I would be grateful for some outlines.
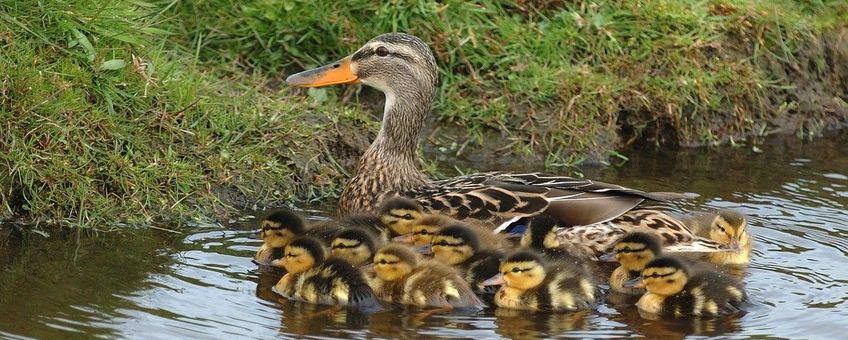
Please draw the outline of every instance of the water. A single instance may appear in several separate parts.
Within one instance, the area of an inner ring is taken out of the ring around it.
[[[848,272],[845,268],[848,244],[848,134],[802,143],[793,138],[771,140],[757,152],[743,148],[626,151],[631,160],[620,167],[582,169],[588,177],[654,191],[685,191],[699,193],[700,198],[667,206],[679,215],[716,207],[737,209],[749,215],[749,228],[755,240],[753,261],[745,277],[750,300],[743,314],[713,319],[643,320],[629,301],[610,296],[594,310],[575,313],[549,314],[488,310],[475,313],[456,312],[423,318],[415,308],[394,308],[371,314],[351,311],[320,315],[324,308],[282,300],[269,290],[276,277],[259,273],[249,259],[259,244],[250,238],[251,218],[226,226],[202,225],[189,235],[173,235],[151,231],[141,234],[109,235],[93,239],[40,239],[36,236],[0,243],[0,337],[25,338],[129,337],[134,338],[265,338],[275,336],[323,338],[401,337],[524,338],[572,337],[614,338],[636,336],[680,338],[690,335],[730,338],[769,337],[802,338],[843,338],[848,326]],[[461,160],[460,166],[487,169],[528,170],[527,165],[510,164],[504,159]],[[310,213],[318,217],[328,215],[320,208]]]

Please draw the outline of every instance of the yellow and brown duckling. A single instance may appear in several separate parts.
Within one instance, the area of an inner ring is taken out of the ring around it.
[[[450,265],[458,267],[466,281],[471,285],[476,292],[483,293],[487,291],[484,281],[497,274],[504,254],[500,249],[493,249],[490,245],[482,244],[475,230],[467,226],[457,224],[441,228],[433,238],[431,245],[435,260]]]
[[[358,268],[348,262],[341,259],[333,258],[325,259],[325,252],[324,247],[320,241],[312,237],[304,237],[295,238],[285,248],[285,254],[279,262],[284,266],[287,272],[272,289],[276,292],[289,298],[316,304],[347,306],[373,306],[377,304],[375,295],[365,278]]]
[[[568,242],[562,242],[557,236],[557,232],[560,228],[558,221],[553,217],[545,215],[539,215],[530,220],[527,228],[522,235],[520,241],[520,245],[525,248],[537,251],[543,254],[547,259],[555,261],[565,261],[585,266],[587,270],[592,270],[588,263],[593,258],[583,250]]]
[[[739,310],[739,306],[746,298],[743,287],[740,281],[720,271],[708,270],[700,270],[694,271],[681,260],[671,257],[659,257],[649,262],[642,271],[636,288],[643,288],[647,291],[636,304],[640,311],[652,315],[689,316],[715,316],[734,312]]]
[[[347,261],[355,266],[362,266],[372,262],[374,253],[375,253],[378,245],[374,236],[368,229],[355,228],[352,228],[341,231],[331,243],[330,247],[333,256]]]
[[[390,302],[414,305],[421,307],[456,308],[485,308],[484,303],[475,295],[470,286],[466,283],[455,269],[434,261],[421,262],[417,254],[409,248],[402,245],[391,244],[383,247],[374,255],[374,269],[377,278],[371,281],[371,286],[379,299]]]
[[[414,225],[418,224],[420,220],[424,217],[423,207],[416,201],[411,199],[399,196],[386,199],[382,204],[379,211],[379,217],[385,227],[391,231],[391,237],[395,237],[403,235],[410,234]]]
[[[503,261],[500,267],[500,273],[485,283],[490,285],[503,284],[495,295],[494,301],[497,306],[511,309],[549,311],[565,311],[589,308],[594,304],[596,297],[596,290],[590,274],[580,266],[560,261],[545,261],[541,255],[532,251],[523,250],[507,256]]]
[[[610,286],[613,291],[630,295],[641,295],[645,293],[643,288],[625,287],[625,282],[638,278],[648,262],[661,255],[661,248],[659,240],[652,234],[640,232],[634,232],[626,235],[617,242],[614,247],[612,253],[608,254],[609,260],[613,258],[621,264],[613,271],[610,277]]]
[[[747,220],[744,214],[730,210],[720,210],[715,212],[698,215],[682,220],[696,235],[708,238],[719,243],[726,245],[735,251],[728,252],[720,252],[710,253],[706,255],[706,259],[715,264],[721,266],[744,267],[750,263],[751,257],[752,241],[749,233],[747,230]]]
[[[318,223],[312,226],[307,226],[303,218],[293,211],[285,208],[281,208],[270,211],[260,222],[259,238],[263,240],[262,245],[254,257],[254,262],[260,265],[270,265],[280,267],[275,261],[282,257],[282,251],[285,246],[295,238],[299,236],[309,236],[317,238],[328,245],[329,243],[341,229],[331,223],[325,222]]]

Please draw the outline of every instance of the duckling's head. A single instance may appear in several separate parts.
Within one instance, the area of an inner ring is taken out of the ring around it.
[[[615,245],[613,250],[615,257],[618,261],[626,270],[640,272],[648,262],[660,255],[661,249],[660,241],[652,234],[641,232],[632,232],[619,239]]]
[[[558,221],[553,217],[546,215],[539,215],[532,218],[527,228],[521,238],[520,243],[522,247],[539,250],[555,248],[560,246],[560,243],[557,237],[556,232],[559,227]]]
[[[350,56],[328,65],[289,76],[286,80],[290,85],[306,87],[316,87],[340,84],[361,83],[375,88],[385,93],[388,102],[399,96],[413,92],[424,94],[431,100],[438,85],[438,73],[436,61],[429,47],[420,39],[414,36],[402,33],[386,33],[372,39]]]
[[[376,242],[374,237],[371,233],[364,229],[358,228],[351,228],[343,231],[336,236],[331,243],[331,251],[333,256],[344,260],[356,266],[360,266],[369,262],[376,249]]]
[[[325,257],[325,252],[323,246],[320,241],[311,237],[304,236],[293,239],[285,248],[284,255],[282,259],[282,264],[288,273],[295,274],[303,272],[324,261]]]
[[[648,262],[642,272],[642,282],[635,288],[640,288],[644,287],[649,293],[665,296],[670,296],[678,293],[682,291],[688,281],[689,275],[689,269],[678,259],[671,257],[660,257]]]
[[[441,215],[432,214],[424,217],[412,228],[412,239],[414,246],[419,247],[431,244],[434,236],[445,226],[449,223],[450,219]]]
[[[296,237],[305,233],[305,224],[302,218],[293,211],[286,209],[277,209],[270,212],[260,223],[261,230],[259,236],[267,246],[274,248],[284,247]]]
[[[735,211],[727,210],[722,210],[715,214],[715,216],[710,226],[710,238],[715,241],[730,245],[731,249],[740,249],[748,245],[749,241],[749,235],[746,228],[747,224],[746,218],[744,214]]]
[[[396,235],[402,235],[411,233],[414,225],[418,224],[420,220],[424,217],[423,208],[417,201],[404,197],[396,196],[385,200],[381,206],[379,215],[382,222],[386,226]]]
[[[540,285],[546,276],[546,270],[544,266],[544,262],[540,255],[531,251],[520,251],[507,256],[500,265],[500,271],[506,286],[524,290],[531,289]]]
[[[386,281],[393,281],[401,278],[409,274],[418,265],[418,258],[415,252],[406,246],[391,244],[385,246],[378,250],[374,257],[374,269],[379,279]]]
[[[455,224],[443,228],[434,236],[431,243],[435,259],[445,264],[454,265],[462,263],[475,254],[480,248],[479,239],[472,229],[463,225]]]

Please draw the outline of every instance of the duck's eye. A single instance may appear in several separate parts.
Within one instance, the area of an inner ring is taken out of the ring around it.
[[[513,273],[517,273],[521,271],[522,270],[517,267],[514,267],[512,270]]]
[[[406,214],[402,216],[402,218],[408,220],[412,220],[413,218],[411,214]]]
[[[375,52],[378,56],[383,57],[387,56],[389,53],[388,49],[382,45],[375,50]]]
[[[725,232],[725,229],[721,226],[717,226],[717,227],[721,232]]]

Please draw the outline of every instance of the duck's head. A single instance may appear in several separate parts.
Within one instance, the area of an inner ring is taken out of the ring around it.
[[[435,259],[445,264],[454,265],[462,263],[475,254],[480,248],[479,239],[472,229],[463,225],[455,224],[440,229],[438,233],[434,235],[431,244]]]
[[[266,217],[261,220],[260,225],[259,238],[268,246],[274,248],[280,248],[285,246],[295,238],[305,232],[305,224],[302,218],[293,211],[286,209],[277,209],[270,212]]]
[[[648,262],[660,255],[661,249],[660,241],[652,234],[641,232],[632,232],[618,240],[613,249],[614,256],[617,260],[626,270],[640,272]]]
[[[441,215],[428,215],[421,219],[412,229],[412,242],[415,247],[421,247],[431,244],[434,236],[445,226],[450,223],[450,219]]]
[[[356,228],[351,228],[343,231],[336,236],[331,243],[331,251],[333,256],[344,260],[356,266],[359,266],[368,263],[371,259],[376,249],[376,242],[374,237],[371,233],[364,229]]]
[[[429,47],[420,39],[412,35],[401,33],[386,33],[373,38],[351,55],[328,65],[289,76],[286,80],[290,85],[305,87],[318,87],[339,84],[361,83],[375,88],[385,93],[388,102],[393,102],[397,98],[416,94],[427,96],[418,100],[429,104],[435,94],[438,83],[438,74],[436,61]]]
[[[418,258],[416,252],[405,246],[392,244],[385,246],[378,250],[374,257],[374,264],[373,268],[379,279],[386,281],[392,281],[397,280],[409,274],[418,265]]]
[[[553,217],[546,215],[539,215],[532,218],[527,228],[523,234],[520,241],[521,246],[527,248],[539,250],[559,247],[560,243],[557,237],[556,232],[559,227],[558,221]]]
[[[503,260],[500,266],[500,273],[497,277],[503,281],[506,286],[522,290],[532,289],[540,285],[546,277],[547,273],[544,261],[540,255],[531,251],[519,251],[508,256]]]
[[[727,210],[723,210],[716,213],[710,225],[710,230],[709,234],[711,239],[718,242],[729,245],[731,249],[739,250],[747,246],[750,240],[747,231],[747,221],[745,215],[735,211]]]
[[[285,268],[288,273],[295,274],[303,272],[313,267],[317,264],[323,262],[325,258],[325,252],[322,243],[315,238],[303,236],[293,239],[285,248],[284,255],[280,262]]]
[[[645,288],[647,292],[663,296],[670,296],[678,293],[683,290],[688,281],[689,275],[689,268],[681,261],[672,257],[659,257],[647,263],[645,267],[642,271],[641,282],[633,288]]]
[[[383,224],[391,230],[394,235],[403,235],[411,233],[413,226],[419,224],[419,222],[424,216],[423,208],[417,201],[404,197],[397,196],[386,199],[382,204],[379,213],[379,217]]]

